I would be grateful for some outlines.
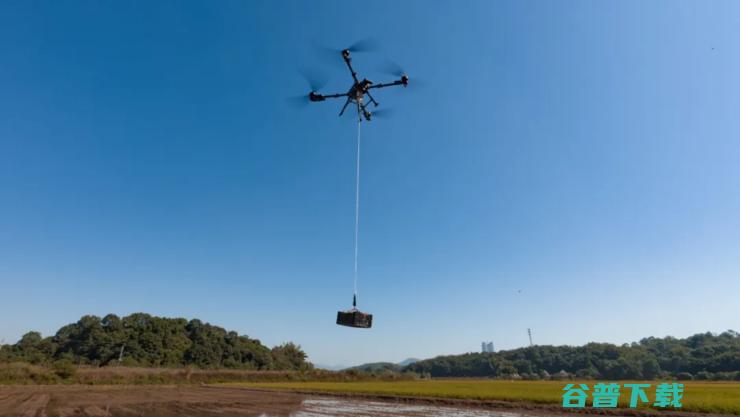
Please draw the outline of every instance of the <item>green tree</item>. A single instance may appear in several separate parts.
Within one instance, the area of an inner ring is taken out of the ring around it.
[[[311,365],[306,361],[307,357],[306,353],[297,345],[291,342],[288,342],[273,348],[271,352],[275,369],[293,369],[306,370],[311,369]]]

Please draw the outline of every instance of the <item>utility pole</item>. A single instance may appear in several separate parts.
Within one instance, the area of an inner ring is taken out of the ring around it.
[[[121,346],[121,349],[119,354],[118,363],[120,365],[122,361],[125,345],[125,344]]]
[[[534,346],[533,345],[532,338],[531,328],[528,328],[527,330],[528,334],[530,347]]]

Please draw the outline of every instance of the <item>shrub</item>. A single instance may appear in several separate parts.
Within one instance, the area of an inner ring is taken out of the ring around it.
[[[712,375],[712,379],[716,381],[720,381],[727,380],[727,381],[732,380],[734,376],[735,376],[733,372],[716,372]]]
[[[681,372],[676,375],[676,379],[681,380],[692,380],[694,379],[692,374],[688,372]]]
[[[706,371],[699,371],[701,372],[697,372],[695,376],[695,379],[700,380],[708,380],[712,379],[712,374]]]
[[[13,384],[25,384],[32,383],[45,384],[57,382],[58,379],[56,375],[52,373],[47,369],[40,366],[23,363],[11,363],[7,364],[0,364],[0,383]]]
[[[65,379],[69,379],[74,377],[77,373],[77,368],[73,362],[67,359],[63,359],[57,361],[53,363],[52,369],[54,373],[60,378]]]
[[[593,367],[588,367],[590,368],[584,368],[580,369],[576,372],[576,376],[579,378],[588,379],[596,379],[600,377],[600,375],[597,369]]]

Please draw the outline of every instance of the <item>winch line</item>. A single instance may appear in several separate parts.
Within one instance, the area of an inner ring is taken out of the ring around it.
[[[355,213],[354,245],[354,280],[353,291],[354,289],[353,307],[356,306],[358,274],[358,248],[359,226],[359,200],[360,178],[360,160],[361,138],[361,121],[358,120],[356,161],[356,190]]]

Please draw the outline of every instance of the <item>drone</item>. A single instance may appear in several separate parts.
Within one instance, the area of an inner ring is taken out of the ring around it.
[[[409,82],[409,77],[403,72],[398,80],[391,82],[375,84],[367,78],[359,79],[356,72],[352,66],[350,54],[350,48],[341,51],[342,57],[351,74],[354,83],[346,93],[326,94],[320,94],[314,90],[309,93],[308,97],[311,102],[320,102],[330,98],[339,98],[346,97],[346,100],[339,114],[341,118],[348,106],[353,102],[356,106],[359,120],[362,121],[363,116],[367,121],[371,121],[373,113],[367,109],[365,101],[366,96],[375,107],[379,105],[370,92],[371,89],[377,89],[394,86],[400,86],[407,87]]]

